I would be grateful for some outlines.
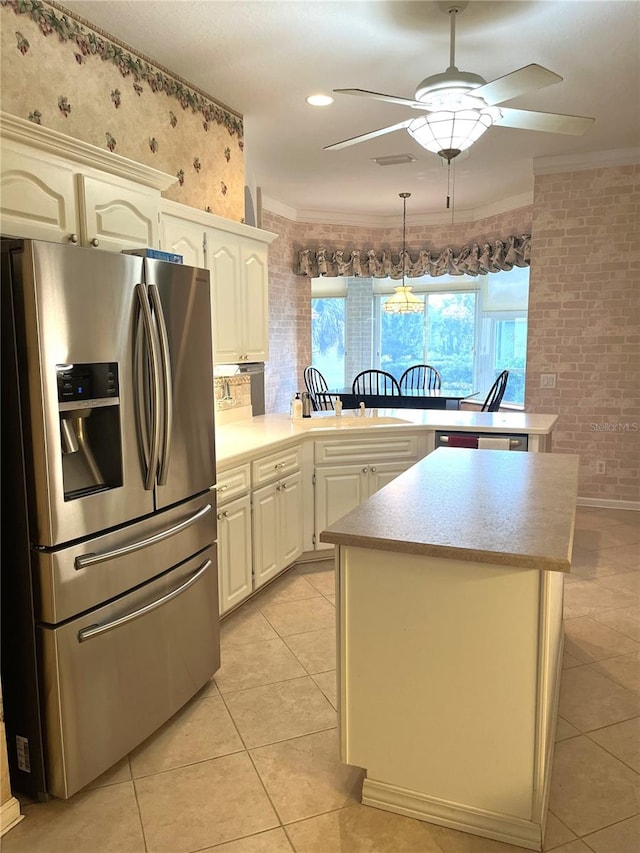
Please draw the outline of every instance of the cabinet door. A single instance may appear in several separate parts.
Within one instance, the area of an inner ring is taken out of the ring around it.
[[[213,346],[213,356],[214,364],[223,363],[237,363],[240,359],[240,350],[242,330],[242,305],[239,290],[240,273],[239,266],[239,245],[233,237],[207,228],[205,232],[206,246],[206,265],[211,275],[211,299]]]
[[[368,466],[369,470],[369,495],[373,494],[396,478],[400,474],[412,467],[416,462],[396,462],[378,463]]]
[[[175,253],[183,256],[184,263],[188,265],[201,268],[205,266],[204,239],[204,228],[197,224],[191,223],[181,219],[164,215],[161,220],[161,250]]]
[[[368,474],[364,465],[339,465],[315,468],[315,549],[322,549],[334,547],[328,544],[320,542],[319,534],[327,527],[357,506],[368,497]]]
[[[240,268],[241,282],[240,293],[242,301],[241,315],[243,324],[240,348],[240,360],[254,362],[266,361],[268,357],[268,273],[267,248],[262,244],[240,243]]]
[[[109,250],[119,251],[134,248],[159,248],[159,192],[135,184],[119,178],[97,178],[79,175],[79,195],[80,209],[83,225],[83,243]]]
[[[281,570],[290,565],[301,555],[303,548],[303,511],[302,488],[302,474],[298,472],[283,481],[278,485],[278,539],[279,561]]]
[[[2,151],[0,192],[0,234],[59,242],[75,242],[79,240],[80,226],[77,205],[74,172],[71,167],[51,161],[43,160],[5,142]]]
[[[249,494],[220,508],[218,515],[218,555],[220,614],[224,613],[247,597],[252,591],[251,509]]]
[[[277,505],[279,494],[276,483],[253,492],[252,505],[252,546],[255,589],[259,587],[279,572],[280,568],[278,558],[277,525],[278,511]]]

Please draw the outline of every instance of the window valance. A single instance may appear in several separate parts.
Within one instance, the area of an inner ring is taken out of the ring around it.
[[[509,270],[515,266],[524,267],[530,265],[530,248],[531,235],[512,236],[504,240],[481,244],[477,243],[465,246],[457,254],[450,246],[436,255],[425,249],[419,251],[417,258],[413,259],[408,251],[397,253],[395,264],[389,249],[377,250],[371,249],[364,251],[356,249],[349,252],[341,250],[333,251],[323,246],[314,249],[306,248],[299,252],[297,274],[314,278],[321,276],[363,276],[381,278],[401,279],[403,274],[408,277],[452,275],[484,275],[488,273]]]

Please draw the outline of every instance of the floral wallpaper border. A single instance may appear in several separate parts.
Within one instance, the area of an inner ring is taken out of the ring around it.
[[[393,263],[391,253],[388,249],[363,251],[357,249],[347,253],[341,250],[330,250],[322,245],[314,250],[307,248],[299,252],[296,274],[310,277],[359,276],[399,279],[404,275],[411,277],[423,276],[464,275],[476,276],[530,265],[531,235],[525,234],[520,238],[513,236],[490,243],[466,245],[456,254],[450,246],[435,255],[426,249],[421,250],[414,262],[408,251],[398,253],[398,263]]]
[[[135,86],[145,82],[154,93],[164,92],[168,97],[175,98],[183,109],[191,108],[192,112],[201,114],[205,122],[214,122],[225,127],[231,135],[243,136],[243,123],[242,118],[182,81],[174,74],[145,58],[110,36],[102,35],[98,29],[88,22],[83,27],[82,20],[54,2],[44,3],[39,0],[0,0],[0,6],[12,8],[16,15],[26,15],[37,24],[45,36],[55,33],[61,42],[73,42],[78,49],[75,60],[82,66],[91,56],[116,65],[123,77],[134,76]],[[29,41],[17,32],[18,50],[24,53],[29,50]],[[29,119],[38,123],[38,116],[34,113]],[[66,106],[61,103],[60,110]]]

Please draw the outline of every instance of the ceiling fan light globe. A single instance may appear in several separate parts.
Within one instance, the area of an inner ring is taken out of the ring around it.
[[[425,149],[438,154],[443,151],[455,151],[459,153],[467,149],[482,136],[485,131],[501,116],[500,112],[495,106],[478,110],[438,111],[413,120],[407,129],[411,136]]]

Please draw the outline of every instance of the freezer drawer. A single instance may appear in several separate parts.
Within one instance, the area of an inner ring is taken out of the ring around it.
[[[40,552],[37,556],[39,600],[36,604],[36,620],[54,625],[110,600],[166,571],[189,555],[194,554],[211,545],[216,539],[215,493],[211,493],[183,504],[176,508],[56,552]]]
[[[45,708],[47,790],[57,797],[68,798],[131,751],[174,714],[219,669],[219,616],[216,553],[215,545],[175,569],[118,600],[55,629],[43,627],[38,628],[42,650]]]

